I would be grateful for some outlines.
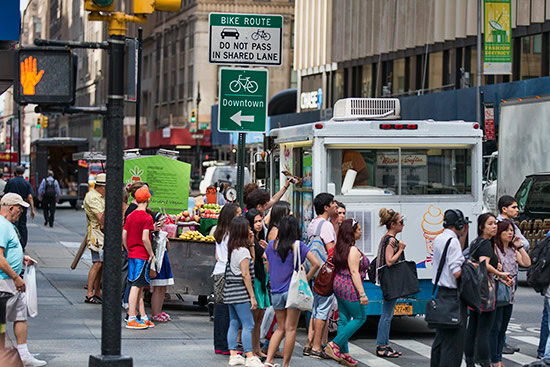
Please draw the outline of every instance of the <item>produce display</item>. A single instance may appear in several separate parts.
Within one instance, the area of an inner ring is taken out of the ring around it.
[[[205,205],[195,207],[195,213],[200,213],[200,218],[203,218],[218,219],[221,208],[218,204],[203,204]]]
[[[186,241],[203,242],[215,242],[215,238],[212,236],[206,236],[202,235],[199,231],[189,231],[182,233],[179,237],[179,239]]]
[[[197,222],[197,224],[200,220],[200,219],[199,215],[195,215],[186,210],[176,215],[176,222]]]

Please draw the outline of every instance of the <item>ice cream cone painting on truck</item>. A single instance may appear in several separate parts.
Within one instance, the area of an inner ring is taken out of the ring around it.
[[[443,213],[448,209],[460,209],[466,217],[474,218],[481,214],[482,132],[476,122],[459,121],[401,120],[399,100],[390,98],[376,99],[362,99],[352,98],[337,101],[333,109],[334,116],[329,120],[274,129],[268,133],[274,143],[270,156],[273,162],[269,185],[270,191],[277,192],[275,183],[289,172],[298,177],[304,177],[303,182],[292,185],[285,199],[291,203],[293,212],[303,220],[310,216],[311,199],[322,193],[329,193],[346,206],[347,217],[356,219],[363,229],[363,235],[355,246],[372,261],[377,255],[381,240],[388,228],[379,225],[381,208],[392,209],[405,217],[403,231],[396,237],[406,244],[405,259],[415,262],[420,288],[419,293],[399,299],[395,314],[404,315],[424,314],[433,289],[431,281],[433,273],[433,243],[436,237],[443,232]],[[369,300],[368,315],[380,315],[382,310],[382,295],[378,286],[367,281],[363,284]],[[476,226],[470,226],[469,239],[476,238]]]

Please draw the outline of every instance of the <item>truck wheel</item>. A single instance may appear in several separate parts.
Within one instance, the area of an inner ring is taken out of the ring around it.
[[[77,200],[69,200],[69,202],[72,208],[76,210],[78,210],[77,205]]]
[[[202,307],[206,306],[208,302],[208,296],[204,295],[200,295],[199,297],[198,295],[198,305],[200,305]]]

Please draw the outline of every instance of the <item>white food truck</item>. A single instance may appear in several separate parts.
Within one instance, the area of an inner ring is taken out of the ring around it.
[[[330,192],[347,207],[347,216],[355,218],[362,225],[363,235],[356,246],[372,260],[376,255],[381,237],[385,232],[385,227],[380,227],[378,213],[381,208],[392,208],[405,216],[405,228],[398,237],[407,244],[405,255],[407,259],[416,261],[420,287],[418,294],[399,301],[396,307],[396,315],[416,315],[425,313],[425,306],[431,295],[433,241],[443,230],[443,213],[448,209],[461,209],[474,223],[482,208],[482,133],[477,123],[458,121],[400,121],[400,108],[398,99],[351,99],[338,100],[334,107],[334,117],[330,120],[271,130],[269,134],[272,140],[270,190],[277,193],[285,171],[304,178],[300,185],[293,185],[283,198],[291,203],[293,211],[303,224],[303,233],[314,217],[313,198],[321,192]],[[367,280],[365,286],[369,300],[368,315],[381,315],[382,295],[380,288]],[[476,237],[476,224],[470,226],[469,241]]]

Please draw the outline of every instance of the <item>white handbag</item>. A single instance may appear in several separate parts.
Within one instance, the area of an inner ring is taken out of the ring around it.
[[[305,269],[301,263],[300,248],[300,242],[296,241],[293,246],[294,258],[294,263],[293,273],[289,287],[286,308],[293,308],[309,312],[312,310],[313,302],[313,294],[307,280]]]

